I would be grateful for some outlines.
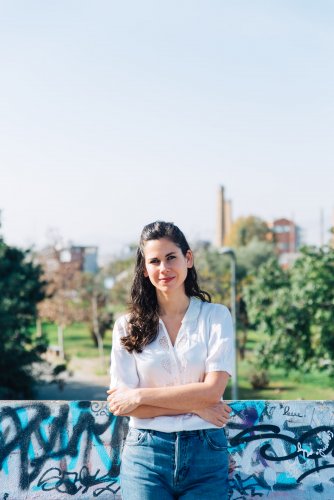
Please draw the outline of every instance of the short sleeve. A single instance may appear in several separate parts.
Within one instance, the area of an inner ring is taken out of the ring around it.
[[[125,349],[121,342],[121,338],[126,335],[126,327],[125,329],[126,320],[125,315],[116,321],[113,331],[113,338],[111,354],[110,381],[110,388],[125,386],[129,388],[136,388],[139,384],[139,379],[136,366],[136,362],[134,356]]]
[[[233,323],[230,312],[226,306],[216,304],[212,304],[213,308],[210,320],[208,346],[208,355],[206,360],[205,369],[206,373],[214,371],[225,371],[232,375],[232,370],[234,351],[234,346]]]

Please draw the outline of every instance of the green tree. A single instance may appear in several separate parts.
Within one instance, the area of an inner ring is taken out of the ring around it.
[[[93,342],[98,347],[103,351],[103,340],[107,331],[113,328],[114,316],[110,308],[109,299],[109,295],[104,285],[103,274],[99,273],[96,275],[85,273],[82,278],[82,282],[80,292],[80,306],[82,313],[82,321],[84,321],[88,324]]]
[[[133,249],[131,246],[131,254],[113,259],[102,271],[103,278],[109,281],[109,301],[114,311],[124,311],[127,307],[130,297],[130,291],[133,278],[135,263],[135,258]]]
[[[245,355],[245,351],[249,326],[246,304],[243,297],[243,289],[246,284],[252,281],[258,270],[265,262],[274,257],[274,249],[272,243],[265,241],[259,241],[254,239],[245,246],[235,249],[237,266],[236,270],[237,286],[237,326],[238,344],[240,356],[243,359]],[[199,274],[201,287],[210,293],[213,301],[225,304],[231,308],[231,273],[230,258],[219,254],[219,252],[208,245],[200,245],[195,251],[195,264]]]
[[[265,241],[270,239],[271,232],[269,227],[267,223],[262,219],[256,216],[251,215],[246,217],[240,217],[233,223],[230,231],[226,239],[226,245],[234,247],[241,247],[246,245],[255,239],[259,241]]]
[[[200,287],[211,295],[213,302],[222,303],[229,305],[230,299],[230,264],[228,258],[224,258],[219,254],[217,250],[211,247],[206,247],[202,247],[197,249],[194,254],[195,258],[195,266],[198,272]]]
[[[301,257],[295,262],[291,279],[297,302],[301,305],[310,318],[312,337],[312,346],[314,353],[313,365],[319,368],[328,368],[334,375],[334,249],[330,247],[325,246],[320,248],[310,247],[306,247],[301,250]]]
[[[47,344],[45,336],[36,334],[37,305],[44,297],[44,284],[41,280],[41,268],[29,260],[30,253],[7,245],[0,239],[0,333],[1,345],[0,384],[0,399],[25,399],[33,397],[35,380],[33,370],[33,364],[41,361],[40,355],[46,350]]]
[[[237,268],[238,279],[241,280],[245,278],[255,276],[264,263],[274,258],[275,256],[275,251],[273,243],[266,241],[261,241],[254,238],[247,245],[236,248]]]
[[[327,247],[320,248],[304,247],[300,256],[290,270],[282,270],[276,261],[270,261],[261,268],[257,276],[245,291],[245,295],[249,317],[254,326],[265,334],[259,346],[256,358],[260,366],[266,368],[272,365],[289,369],[301,369],[308,370],[313,367],[325,368],[334,374],[334,250]]]
[[[83,314],[80,302],[79,292],[82,286],[82,273],[80,270],[79,262],[61,262],[60,257],[60,252],[55,246],[50,246],[43,252],[36,254],[35,258],[43,270],[43,279],[47,282],[46,291],[46,298],[38,306],[39,317],[40,321],[49,321],[57,324],[58,340],[58,344],[61,358],[65,359],[64,344],[64,334],[66,327],[77,321],[81,321]]]

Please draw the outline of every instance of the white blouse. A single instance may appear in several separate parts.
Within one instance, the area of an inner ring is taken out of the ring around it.
[[[174,386],[203,381],[206,373],[214,371],[225,371],[232,375],[233,343],[233,325],[231,315],[226,306],[204,302],[196,298],[192,297],[188,308],[182,321],[174,346],[172,344],[163,321],[159,319],[159,331],[156,339],[145,347],[141,353],[134,351],[130,353],[124,348],[120,341],[122,337],[127,335],[127,317],[123,316],[116,321],[113,332],[113,343],[111,355],[111,387],[120,387],[125,386],[130,388],[161,387]],[[174,416],[160,416],[146,419],[130,417],[129,426],[144,429],[150,429],[165,432],[175,432],[185,430],[195,430],[216,427],[193,413]]]

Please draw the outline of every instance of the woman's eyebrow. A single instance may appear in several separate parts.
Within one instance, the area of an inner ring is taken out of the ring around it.
[[[159,259],[159,257],[157,256],[151,256],[153,257],[148,257],[149,262],[150,261],[156,259],[160,260]],[[175,253],[177,252],[173,251],[168,253],[164,256],[167,257],[173,255],[177,254]]]

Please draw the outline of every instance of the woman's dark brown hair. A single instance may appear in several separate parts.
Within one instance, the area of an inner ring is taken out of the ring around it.
[[[145,263],[144,252],[144,246],[146,241],[167,238],[177,245],[185,256],[190,247],[183,233],[177,226],[170,222],[156,221],[145,226],[142,231],[136,257],[135,272],[131,290],[130,312],[128,322],[128,335],[121,339],[123,345],[130,353],[134,350],[141,353],[143,348],[157,338],[158,330],[159,316],[156,290],[148,278],[144,276]],[[185,281],[185,292],[188,297],[196,297],[205,302],[211,302],[210,296],[207,292],[200,290],[198,283],[195,266],[188,268],[188,272]]]

